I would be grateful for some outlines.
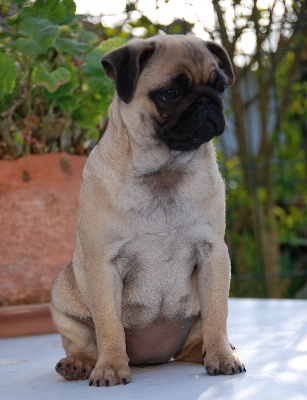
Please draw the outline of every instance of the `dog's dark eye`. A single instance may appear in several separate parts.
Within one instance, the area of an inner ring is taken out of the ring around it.
[[[224,93],[227,88],[227,85],[225,84],[221,84],[218,88],[218,92],[220,97],[222,98],[224,97]]]
[[[181,95],[181,94],[180,90],[176,89],[169,89],[160,93],[160,95],[163,101],[168,102],[170,102],[179,99],[179,98]]]

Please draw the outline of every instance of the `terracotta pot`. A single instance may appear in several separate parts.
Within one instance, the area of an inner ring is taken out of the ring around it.
[[[46,304],[25,305],[19,306],[0,307],[0,338],[22,336],[29,335],[50,333],[55,331],[51,317],[48,303]]]
[[[43,155],[33,155],[21,158],[15,161],[0,160],[0,302],[0,306],[48,303],[50,299],[50,288],[56,273],[71,260],[75,238],[77,208],[79,191],[86,157],[70,155],[66,153],[56,153]],[[33,323],[39,330],[46,329],[50,331],[51,325],[47,304],[30,306],[30,308],[1,309],[1,318],[5,318],[6,324],[11,324],[12,319],[30,321],[30,311],[33,314]],[[7,328],[0,320],[0,326],[1,332],[8,332]],[[30,330],[30,322],[29,327],[24,329],[26,333]],[[40,323],[38,315],[43,319]],[[15,331],[21,331],[21,326]],[[14,316],[9,316],[12,311]]]

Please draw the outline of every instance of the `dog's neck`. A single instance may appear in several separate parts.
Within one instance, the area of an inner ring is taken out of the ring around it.
[[[207,159],[209,161],[215,158],[215,150],[211,142],[205,144],[196,150],[190,151],[179,151],[171,150],[164,144],[158,140],[156,142],[151,138],[136,140],[127,127],[119,111],[121,107],[114,107],[112,103],[109,112],[109,122],[107,130],[98,146],[101,157],[108,162],[109,166],[116,170],[122,175],[129,173],[139,176],[153,174],[165,170],[174,170],[179,169],[183,171],[187,169],[191,170],[194,162]],[[118,102],[118,99],[113,100]]]

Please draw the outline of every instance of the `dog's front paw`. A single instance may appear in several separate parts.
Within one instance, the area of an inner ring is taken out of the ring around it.
[[[209,375],[216,375],[220,374],[231,375],[238,373],[246,372],[246,369],[244,365],[236,355],[235,355],[232,347],[228,349],[228,348],[223,350],[216,347],[207,350],[203,352],[204,357],[203,359],[206,370]]]
[[[60,360],[56,365],[55,370],[67,380],[73,380],[88,379],[96,363],[96,360],[89,356],[82,354],[74,354]]]
[[[131,373],[128,364],[123,364],[119,365],[96,365],[90,376],[89,381],[89,385],[92,386],[92,385],[97,387],[102,386],[113,386],[119,384],[126,384],[130,382],[131,378]]]

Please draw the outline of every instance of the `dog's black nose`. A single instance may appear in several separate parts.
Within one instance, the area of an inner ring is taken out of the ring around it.
[[[197,101],[197,105],[202,106],[207,106],[207,107],[211,105],[212,103],[210,99],[206,96],[204,96],[200,97]]]

